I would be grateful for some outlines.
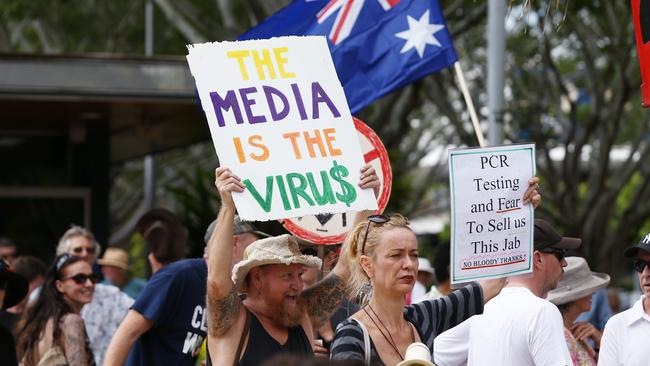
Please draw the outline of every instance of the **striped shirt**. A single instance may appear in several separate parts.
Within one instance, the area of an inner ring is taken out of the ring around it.
[[[439,334],[457,325],[472,316],[483,312],[483,295],[481,287],[477,284],[471,284],[453,292],[447,296],[436,299],[423,301],[404,308],[404,318],[415,326],[421,340],[425,344],[433,351],[433,340]],[[337,360],[350,359],[364,361],[364,343],[362,330],[356,322],[347,319],[337,327],[331,350],[331,358]],[[372,339],[370,339],[371,349],[371,365],[384,365],[378,354]]]

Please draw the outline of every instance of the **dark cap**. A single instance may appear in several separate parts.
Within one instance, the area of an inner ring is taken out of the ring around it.
[[[624,257],[629,258],[636,258],[638,255],[639,250],[643,250],[649,253],[650,255],[650,233],[648,233],[641,239],[637,245],[629,248],[625,250],[624,255]]]
[[[577,238],[563,237],[558,234],[547,221],[540,219],[535,219],[534,230],[534,249],[539,250],[550,247],[552,248],[569,250],[578,248],[581,244],[581,239]]]
[[[178,260],[184,257],[187,240],[187,234],[185,228],[180,220],[175,214],[168,210],[163,208],[156,208],[147,212],[141,217],[136,225],[136,230],[140,232],[156,259],[165,264]]]
[[[0,258],[0,282],[4,284],[5,295],[4,300],[0,307],[3,310],[11,307],[19,303],[27,295],[28,289],[28,283],[26,279],[20,275],[14,272],[14,271],[10,264],[5,260]]]
[[[238,235],[246,233],[250,233],[254,234],[259,237],[259,239],[271,237],[272,236],[257,229],[251,222],[241,220],[238,215],[235,215],[234,220],[233,234]],[[204,239],[206,246],[216,226],[216,218],[208,227],[205,234]]]

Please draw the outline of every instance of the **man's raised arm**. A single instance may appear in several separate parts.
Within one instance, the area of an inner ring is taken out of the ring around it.
[[[330,274],[309,288],[304,290],[300,296],[300,302],[310,316],[312,323],[314,329],[319,329],[332,315],[336,311],[348,294],[346,284],[350,274],[348,264],[346,258],[339,258],[337,263],[330,273]],[[361,170],[359,186],[363,189],[373,189],[376,197],[378,196],[379,188],[379,180],[374,168],[370,164],[366,164]],[[354,225],[353,227],[367,219],[372,212],[367,210],[358,212],[355,216]],[[341,248],[341,253],[345,253],[345,249]],[[347,239],[343,246],[347,245]]]
[[[242,192],[244,187],[239,178],[227,168],[220,167],[215,170],[215,185],[221,197],[221,205],[214,230],[208,244],[209,250],[208,261],[207,296],[206,304],[208,316],[208,333],[211,337],[223,334],[232,326],[239,312],[240,302],[238,298],[236,289],[231,280],[231,275],[233,244],[233,223],[236,211],[231,192]]]

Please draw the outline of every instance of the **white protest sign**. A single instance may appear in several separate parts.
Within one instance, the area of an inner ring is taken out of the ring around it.
[[[358,187],[360,169],[364,163],[362,153],[342,87],[337,77],[325,38],[321,37],[279,37],[274,39],[234,42],[218,42],[189,45],[187,57],[207,119],[220,164],[230,168],[246,186],[246,191],[232,194],[240,217],[245,220],[267,220],[288,218],[321,213],[334,213],[378,208],[372,190],[363,190]]]
[[[535,145],[529,144],[492,147],[487,148],[453,149],[448,153],[451,200],[451,280],[453,284],[481,279],[495,278],[532,272],[532,261],[534,222],[534,210],[532,204],[523,205],[523,196],[528,187],[528,182],[535,174]]]

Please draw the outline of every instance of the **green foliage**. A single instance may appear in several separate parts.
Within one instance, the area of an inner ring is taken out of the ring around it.
[[[207,228],[211,222],[215,219],[218,208],[219,197],[215,189],[212,184],[213,180],[213,172],[202,169],[200,166],[196,166],[190,171],[179,171],[177,178],[172,184],[165,185],[165,189],[168,194],[172,195],[178,204],[178,208],[175,212],[179,217],[188,231],[188,241],[189,257],[199,257],[203,255],[205,245],[204,236]]]

